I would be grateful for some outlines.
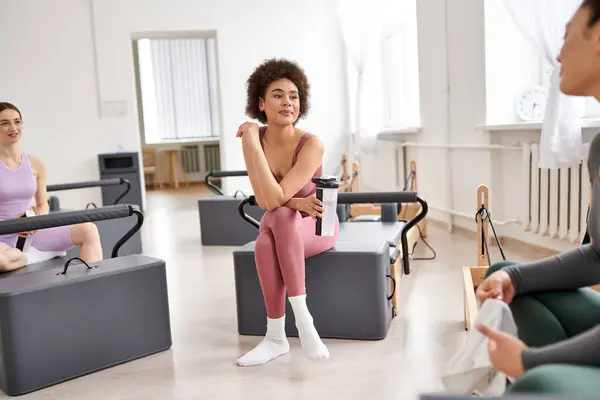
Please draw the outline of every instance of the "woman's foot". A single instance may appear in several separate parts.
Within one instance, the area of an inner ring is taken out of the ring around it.
[[[301,344],[309,359],[313,361],[318,361],[330,358],[329,357],[329,353],[327,348],[321,339],[314,325],[312,316],[309,311],[306,302],[306,295],[300,295],[289,298],[294,314]]]
[[[237,360],[237,364],[240,366],[254,366],[263,364],[289,352],[290,346],[285,334],[285,316],[277,319],[267,318],[267,332],[260,344]]]

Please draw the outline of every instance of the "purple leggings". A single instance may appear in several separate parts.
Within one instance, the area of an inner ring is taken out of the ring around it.
[[[41,251],[67,251],[74,247],[71,236],[71,226],[62,226],[40,230],[31,236],[31,240],[30,245]],[[17,235],[12,234],[8,235],[0,235],[0,241],[11,247],[16,247],[17,239],[18,239]]]
[[[260,232],[255,245],[255,260],[265,302],[268,317],[274,319],[281,318],[285,312],[285,291],[291,297],[305,294],[305,259],[323,252],[333,247],[337,240],[339,229],[339,220],[337,222],[334,236],[328,237],[315,235],[315,221],[310,217],[302,217],[299,212],[290,208],[283,206],[265,214],[260,223]]]

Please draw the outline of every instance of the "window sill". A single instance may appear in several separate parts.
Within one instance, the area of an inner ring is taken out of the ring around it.
[[[476,130],[486,132],[499,132],[516,131],[541,130],[544,122],[515,122],[517,123],[501,124],[492,124],[476,125],[475,128]],[[596,118],[583,118],[582,121],[582,128],[600,128],[600,119]]]
[[[179,139],[166,140],[156,141],[147,142],[144,144],[152,146],[171,145],[183,145],[187,144],[208,143],[213,143],[211,142],[219,143],[219,137],[204,137],[206,138],[201,138]]]
[[[401,140],[404,136],[413,134],[422,133],[422,126],[409,126],[411,127],[387,128],[381,132],[377,134],[377,140],[384,141],[394,141]]]

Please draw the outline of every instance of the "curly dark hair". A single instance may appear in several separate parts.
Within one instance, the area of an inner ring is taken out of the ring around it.
[[[310,107],[310,85],[303,69],[296,63],[290,60],[273,58],[265,61],[257,67],[247,80],[247,96],[246,113],[249,117],[257,120],[263,123],[267,123],[266,113],[259,108],[259,100],[265,96],[266,89],[271,83],[280,79],[286,78],[293,82],[298,89],[299,94],[300,108],[298,120],[306,116]]]
[[[582,4],[580,5],[583,7],[589,7],[590,11],[591,11],[590,16],[590,18],[588,22],[588,27],[592,27],[597,22],[600,20],[600,1],[598,0],[584,0]]]

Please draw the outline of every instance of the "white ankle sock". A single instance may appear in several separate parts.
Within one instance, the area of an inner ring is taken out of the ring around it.
[[[306,295],[300,295],[289,298],[293,311],[302,346],[307,354],[309,359],[313,361],[317,361],[329,358],[329,353],[327,348],[320,338],[316,329],[314,326],[312,316],[309,311],[306,302]]]
[[[253,366],[266,363],[284,354],[288,353],[290,348],[285,333],[285,316],[277,319],[267,318],[267,331],[263,340],[252,350],[237,360],[237,364],[241,366]]]

